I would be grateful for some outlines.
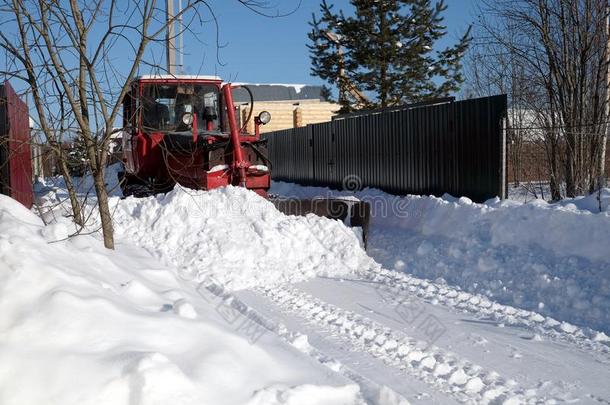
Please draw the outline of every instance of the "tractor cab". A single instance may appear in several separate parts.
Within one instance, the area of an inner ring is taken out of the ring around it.
[[[195,117],[200,117],[197,121],[198,130],[205,131],[220,130],[220,94],[218,86],[212,84],[202,85],[189,84],[185,85],[163,84],[162,85],[144,86],[142,90],[141,106],[142,110],[142,127],[150,131],[188,132],[195,121]]]
[[[266,112],[255,118],[256,134],[245,133],[244,129],[251,116],[239,123],[231,93],[236,87],[213,76],[141,76],[132,81],[129,92],[125,98],[123,111],[125,134],[123,138],[123,158],[125,170],[121,180],[124,194],[142,196],[171,190],[176,184],[193,189],[209,189],[229,185],[242,185],[264,196],[270,185],[269,166],[265,140],[260,139],[258,127],[270,121],[270,115]],[[252,93],[246,88],[251,96],[251,107],[253,103]]]

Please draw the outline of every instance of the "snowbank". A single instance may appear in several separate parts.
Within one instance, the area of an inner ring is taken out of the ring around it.
[[[580,196],[573,198],[566,198],[556,203],[557,206],[568,206],[575,207],[580,210],[590,211],[592,213],[599,213],[601,208],[601,212],[610,211],[610,188],[604,188],[601,192],[601,204],[600,203],[600,193],[598,192],[585,196]],[[517,201],[522,203],[526,203],[538,200],[550,199],[551,195],[549,182],[545,182],[537,183],[533,183],[517,185],[511,183],[508,188],[509,196],[509,200]],[[565,188],[561,191],[565,194]]]
[[[575,208],[579,210],[589,211],[596,214],[600,212],[600,205],[601,207],[601,212],[610,213],[610,188],[603,188],[599,194],[599,192],[591,194],[587,196],[581,196],[573,198],[567,198],[560,201],[555,204],[572,210]]]
[[[110,404],[171,405],[202,404],[360,404],[358,388],[304,356],[272,334],[261,334],[254,345],[250,340],[251,335],[235,327],[240,324],[194,290],[192,285],[182,283],[173,270],[161,266],[143,251],[122,245],[117,253],[104,250],[98,240],[89,236],[80,236],[66,241],[54,242],[66,233],[68,224],[61,221],[45,228],[38,217],[11,199],[0,195],[0,371],[0,403],[4,405],[41,404]]]
[[[403,197],[392,196],[377,190],[366,190],[356,193],[358,198],[371,202],[373,210],[369,253],[386,268],[392,268],[432,280],[440,278],[467,291],[486,295],[501,303],[536,311],[557,319],[608,332],[610,326],[610,189],[605,189],[602,202],[605,211],[598,213],[596,195],[549,204],[539,199],[526,204],[509,201],[490,200],[485,204],[475,204],[467,198],[411,196]],[[321,188],[302,187],[285,183],[273,183],[272,192],[280,195],[306,197],[350,194]]]
[[[281,283],[303,281],[316,276],[340,276],[377,266],[364,252],[356,235],[340,222],[311,215],[304,217],[287,216],[277,211],[271,203],[252,192],[238,187],[228,187],[207,192],[190,190],[177,187],[168,194],[143,199],[129,198],[117,202],[114,218],[117,237],[140,245],[162,259],[180,268],[182,276],[188,279],[212,278],[229,289],[234,290]]]
[[[587,209],[581,210],[573,202],[566,202],[551,204],[541,200],[535,200],[526,204],[521,204],[510,201],[491,200],[485,204],[475,204],[467,198],[456,199],[449,197],[439,198],[409,196],[406,210],[415,214],[396,224],[400,227],[419,231],[425,235],[438,235],[461,239],[476,238],[489,242],[491,246],[510,246],[526,249],[541,249],[558,257],[568,257],[575,256],[594,261],[610,261],[610,211],[594,214]],[[581,203],[586,206],[591,205],[590,198]]]

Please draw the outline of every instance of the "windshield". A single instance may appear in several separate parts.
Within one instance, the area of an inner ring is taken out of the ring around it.
[[[212,123],[211,128],[219,129],[219,92],[217,87],[213,85],[155,84],[144,86],[141,103],[142,113],[142,124],[144,128],[165,131],[183,131],[190,130],[190,126],[183,123],[182,118],[185,113],[194,113],[197,117],[198,128],[202,130],[206,129],[208,121]]]

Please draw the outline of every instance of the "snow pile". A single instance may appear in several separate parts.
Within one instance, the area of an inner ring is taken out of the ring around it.
[[[487,241],[492,247],[511,246],[530,250],[539,248],[558,257],[568,257],[575,256],[590,260],[610,261],[610,252],[607,248],[610,244],[610,211],[594,214],[587,210],[579,210],[573,203],[557,204],[550,204],[542,200],[535,200],[526,204],[521,204],[510,201],[491,200],[485,204],[476,204],[464,197],[457,199],[447,196],[443,198],[408,196],[408,203],[405,208],[407,213],[414,213],[396,224],[400,227],[418,231],[425,235],[438,235],[465,240],[471,238]]]
[[[377,266],[360,247],[360,242],[355,233],[340,222],[312,215],[305,217],[286,216],[275,209],[273,204],[250,191],[237,187],[228,187],[207,192],[190,190],[177,187],[168,194],[143,199],[129,198],[119,201],[114,216],[117,237],[140,245],[167,262],[179,267],[184,278],[202,280],[209,277],[231,290],[289,282],[303,281],[316,276],[340,276]]]
[[[90,404],[191,405],[210,404],[360,404],[358,389],[346,380],[313,363],[272,334],[261,334],[255,344],[215,305],[176,277],[175,270],[162,268],[143,251],[122,246],[118,252],[104,251],[99,240],[89,236],[80,236],[63,242],[47,243],[66,233],[67,224],[62,222],[44,227],[39,218],[11,199],[0,195],[0,390],[0,403],[4,405],[38,404],[77,405]]]
[[[578,197],[565,199],[558,202],[557,205],[572,209],[584,210],[593,213],[599,213],[601,207],[601,212],[610,212],[610,188],[605,188],[598,192],[585,196],[580,196]]]
[[[442,279],[471,293],[484,294],[497,302],[535,311],[560,320],[606,332],[610,331],[610,213],[608,206],[609,190],[604,190],[602,201],[605,211],[595,211],[596,195],[550,204],[538,199],[526,204],[509,201],[490,200],[485,204],[475,204],[467,198],[411,196],[403,197],[391,196],[380,191],[368,189],[355,194],[358,198],[370,202],[373,209],[369,253],[386,268],[392,268],[431,280]],[[273,183],[272,191],[279,195],[302,197],[345,195],[350,193],[332,191],[322,188],[301,187],[284,183]]]

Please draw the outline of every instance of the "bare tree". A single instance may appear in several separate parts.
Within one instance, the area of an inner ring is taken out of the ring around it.
[[[60,171],[65,178],[76,224],[83,222],[81,209],[63,156],[60,135],[68,129],[76,133],[85,145],[88,167],[92,176],[105,246],[112,249],[114,245],[113,226],[105,180],[105,172],[108,161],[108,149],[114,133],[118,130],[115,125],[122,111],[122,104],[132,80],[143,63],[157,71],[163,70],[158,63],[145,62],[145,53],[149,44],[162,40],[168,25],[185,16],[191,16],[185,30],[195,21],[203,22],[200,12],[214,15],[211,5],[205,0],[186,0],[182,10],[169,20],[165,19],[165,3],[157,0],[128,1],[106,0],[0,0],[0,45],[14,60],[19,67],[9,74],[24,81],[29,85],[41,128],[50,144],[59,155]],[[237,0],[237,3],[263,15],[274,16],[267,13],[271,6],[267,1]],[[129,62],[126,70],[117,69],[113,56]],[[61,119],[51,119],[52,115]]]
[[[478,51],[485,57],[478,57],[476,69],[485,66],[494,66],[503,60],[511,66],[500,73],[508,75],[504,80],[512,83],[516,79],[526,79],[516,83],[520,89],[526,89],[519,108],[527,109],[534,115],[523,129],[540,136],[547,156],[550,178],[552,199],[561,198],[560,185],[565,182],[566,195],[570,197],[591,191],[602,185],[598,179],[603,177],[605,154],[605,139],[609,118],[606,109],[608,102],[608,38],[607,23],[608,13],[607,0],[499,0],[494,2],[485,1],[481,9],[482,18],[479,25],[479,48],[491,48],[493,52]]]

